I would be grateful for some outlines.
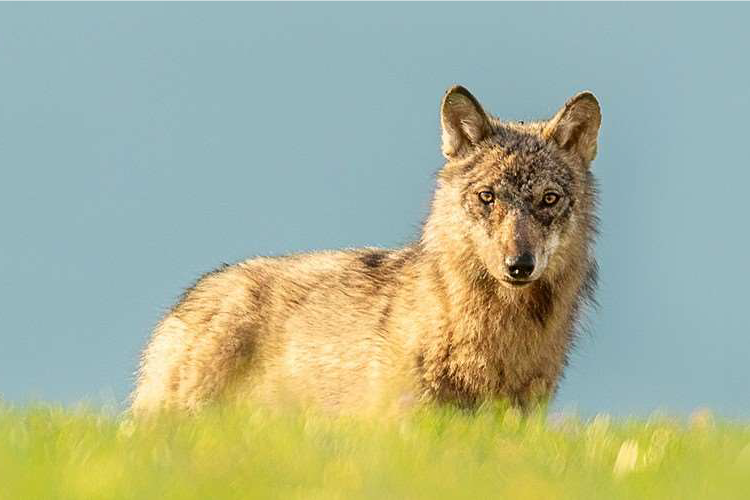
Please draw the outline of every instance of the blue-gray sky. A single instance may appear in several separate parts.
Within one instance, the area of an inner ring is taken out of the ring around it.
[[[592,334],[582,337],[557,399],[557,407],[577,407],[581,412],[648,413],[655,409],[684,413],[704,404],[726,415],[750,415],[750,331],[747,310],[750,174],[746,149],[750,111],[749,4],[170,4],[1,4],[0,14],[0,392],[8,401],[123,401],[130,389],[138,354],[155,322],[194,278],[218,265],[255,255],[362,245],[397,246],[414,238],[426,213],[435,171],[440,167],[438,105],[445,88],[454,83],[467,85],[492,113],[508,119],[546,119],[577,90],[593,89],[604,108],[599,153],[594,168],[600,180],[602,232],[597,251],[601,263],[600,310],[590,318]]]

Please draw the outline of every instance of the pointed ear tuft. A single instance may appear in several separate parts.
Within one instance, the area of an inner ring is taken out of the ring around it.
[[[596,98],[591,92],[586,91],[580,93],[569,99],[566,103],[548,123],[544,130],[544,136],[555,141],[561,148],[577,155],[587,167],[595,157],[597,152],[598,131],[601,123],[601,112],[599,104]]]
[[[442,140],[442,152],[447,159],[454,159],[467,153],[471,147],[485,138],[489,133],[491,128],[489,120],[476,98],[464,87],[457,85],[450,88],[446,93],[442,101],[441,110]]]

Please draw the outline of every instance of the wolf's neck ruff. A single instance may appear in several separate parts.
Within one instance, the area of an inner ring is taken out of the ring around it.
[[[428,245],[422,258],[429,263],[430,273],[435,283],[433,290],[445,306],[438,313],[445,316],[439,321],[446,326],[429,339],[424,350],[419,353],[419,366],[424,385],[424,397],[442,402],[451,402],[470,407],[483,399],[499,395],[521,405],[549,397],[554,390],[559,372],[567,362],[567,353],[573,340],[574,328],[581,306],[589,299],[595,282],[595,264],[585,255],[578,256],[568,269],[563,268],[549,277],[543,277],[526,288],[508,289],[498,282],[483,266],[479,258],[468,247],[453,255],[443,249],[430,249]],[[529,394],[529,383],[539,384],[539,395]],[[544,362],[539,359],[540,355],[550,361],[549,367],[535,366]],[[548,375],[550,368],[554,368],[555,377]],[[428,235],[422,240],[433,241]]]
[[[439,173],[430,211],[419,242],[399,250],[365,249],[252,259],[208,273],[192,287],[158,325],[142,356],[132,408],[140,414],[168,409],[194,411],[212,402],[230,400],[282,404],[291,401],[310,403],[335,411],[354,411],[407,401],[439,402],[471,407],[488,398],[505,397],[523,408],[554,395],[571,349],[581,306],[592,297],[597,273],[590,246],[596,231],[596,186],[589,167],[596,154],[600,112],[594,95],[584,92],[570,99],[551,120],[533,123],[504,123],[486,114],[477,100],[463,87],[454,87],[447,92],[441,105],[442,149],[447,161]]]

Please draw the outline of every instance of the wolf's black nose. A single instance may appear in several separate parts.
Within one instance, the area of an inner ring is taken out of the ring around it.
[[[520,279],[518,280],[527,279],[533,273],[535,265],[533,254],[526,252],[519,256],[510,256],[506,257],[505,262],[510,277],[514,279]]]

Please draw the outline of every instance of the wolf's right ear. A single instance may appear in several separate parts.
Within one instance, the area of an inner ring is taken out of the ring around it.
[[[442,153],[448,159],[454,159],[466,154],[468,150],[486,137],[489,133],[491,128],[489,120],[476,98],[464,87],[457,85],[450,88],[446,93],[442,101],[441,110],[442,140]]]

